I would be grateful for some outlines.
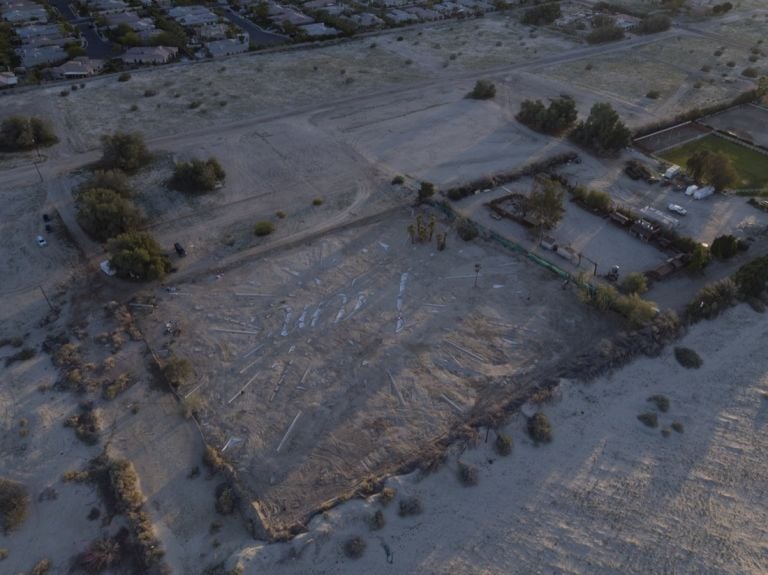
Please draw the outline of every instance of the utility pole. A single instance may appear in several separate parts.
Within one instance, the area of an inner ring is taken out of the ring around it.
[[[43,285],[38,286],[49,307],[51,311],[55,311],[54,307],[51,303],[49,299],[42,286]]]

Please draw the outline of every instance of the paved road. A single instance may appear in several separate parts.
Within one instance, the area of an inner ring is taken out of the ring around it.
[[[223,11],[224,16],[237,26],[249,33],[251,43],[260,46],[269,46],[281,44],[291,40],[288,36],[278,34],[266,31],[259,27],[249,20],[241,16],[232,9],[228,8]]]
[[[50,0],[52,5],[68,22],[79,30],[86,43],[86,53],[89,58],[105,60],[115,56],[115,51],[113,45],[108,41],[102,40],[91,26],[93,20],[89,17],[83,17],[73,12],[71,8],[69,0]]]

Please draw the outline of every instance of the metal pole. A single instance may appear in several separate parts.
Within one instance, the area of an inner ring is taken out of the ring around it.
[[[38,286],[49,307],[53,312],[54,310],[54,306],[52,305],[43,288],[42,285]]]

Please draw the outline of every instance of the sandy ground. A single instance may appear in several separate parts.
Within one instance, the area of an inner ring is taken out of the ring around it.
[[[188,283],[173,283],[174,292],[156,291],[157,309],[139,322],[153,349],[162,356],[172,353],[189,359],[195,366],[196,378],[180,393],[203,400],[201,423],[207,441],[218,448],[237,437],[227,452],[275,530],[300,523],[316,508],[355,487],[365,477],[384,474],[408,461],[469,414],[477,403],[497,395],[511,398],[528,384],[510,377],[545,372],[570,353],[609,328],[610,324],[593,316],[551,276],[527,262],[484,243],[465,244],[438,218],[436,232],[449,231],[447,251],[437,252],[433,245],[411,245],[406,229],[415,219],[405,211],[367,227],[324,237],[307,246],[248,263],[217,278],[210,275]],[[276,451],[297,413],[301,419],[281,451]],[[167,321],[182,330],[177,338],[164,333]],[[474,285],[474,264],[482,266],[477,289]]]
[[[457,481],[455,459],[434,475],[422,479],[416,475],[390,479],[400,497],[415,495],[423,501],[424,514],[406,519],[397,516],[395,503],[383,509],[387,524],[381,531],[370,532],[366,520],[380,505],[374,501],[353,501],[314,519],[310,531],[288,544],[252,547],[241,554],[246,573],[422,573],[426,574],[593,573],[764,573],[768,567],[765,544],[768,515],[762,489],[768,472],[765,459],[768,388],[760,345],[766,335],[765,317],[742,305],[716,321],[695,325],[681,343],[696,350],[705,359],[702,368],[692,372],[678,365],[669,349],[658,359],[642,359],[616,373],[587,385],[563,380],[559,400],[543,408],[553,427],[554,439],[551,444],[534,447],[524,433],[524,416],[514,418],[505,429],[516,442],[510,457],[498,457],[487,443],[462,453],[459,459],[479,467],[480,485],[464,488]],[[655,409],[646,399],[657,393],[669,397],[670,411],[658,414],[661,428],[645,428],[635,416]],[[361,535],[368,545],[364,557],[355,561],[343,557],[339,546],[351,535]],[[660,434],[674,422],[683,423],[684,433]]]

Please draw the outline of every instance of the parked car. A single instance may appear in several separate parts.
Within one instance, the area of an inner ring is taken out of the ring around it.
[[[36,239],[37,245],[40,247],[45,247],[47,246],[47,242],[43,236],[38,235]]]
[[[680,215],[683,216],[687,214],[687,210],[681,206],[673,203],[670,203],[668,206],[669,211],[671,211]]]

